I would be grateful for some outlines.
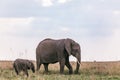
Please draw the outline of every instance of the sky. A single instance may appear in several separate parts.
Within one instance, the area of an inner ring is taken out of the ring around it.
[[[14,60],[18,58],[25,58],[33,60],[37,59],[36,58],[35,51],[37,46],[39,42],[46,38],[61,39],[66,38],[70,38],[79,43],[81,47],[81,55],[82,61],[116,61],[120,60],[120,7],[120,0],[0,0],[0,60]],[[70,57],[71,60],[74,60],[76,58]]]

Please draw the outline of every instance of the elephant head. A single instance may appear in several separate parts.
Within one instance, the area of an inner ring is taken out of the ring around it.
[[[29,60],[27,66],[28,64],[28,69],[31,69],[33,73],[35,72],[35,68],[33,63],[30,61]]]
[[[77,64],[75,73],[79,73],[78,72],[80,66],[81,60],[81,52],[80,45],[76,42],[71,39],[67,38],[66,40],[65,38],[65,48],[70,57],[70,55],[72,55],[77,58]]]

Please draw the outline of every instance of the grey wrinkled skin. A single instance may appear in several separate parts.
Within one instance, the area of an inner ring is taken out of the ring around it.
[[[68,38],[66,39],[62,39],[56,40],[48,38],[46,39],[45,39],[39,43],[36,49],[36,60],[37,72],[40,68],[41,64],[43,64],[45,69],[45,72],[48,72],[48,66],[50,63],[54,63],[59,62],[60,66],[60,73],[63,73],[64,69],[64,65],[65,66],[69,69],[69,74],[72,74],[73,73],[73,69],[69,61],[69,56],[72,55],[77,58],[77,62],[78,60],[76,67],[75,73],[78,73],[81,61],[81,50],[79,44],[73,40]]]
[[[35,70],[35,68],[33,63],[30,61],[26,59],[16,59],[13,64],[13,68],[14,68],[17,75],[20,75],[18,74],[22,71],[28,76],[29,76],[28,71],[30,68],[34,74]]]

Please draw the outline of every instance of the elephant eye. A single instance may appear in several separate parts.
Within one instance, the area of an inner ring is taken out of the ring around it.
[[[76,49],[72,50],[76,53],[78,50]]]
[[[76,52],[79,52],[79,49],[76,49]]]
[[[75,51],[78,52],[77,48]]]

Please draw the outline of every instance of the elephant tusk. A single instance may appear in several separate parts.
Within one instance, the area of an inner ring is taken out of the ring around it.
[[[78,64],[81,64],[79,63],[81,62],[77,61]]]

